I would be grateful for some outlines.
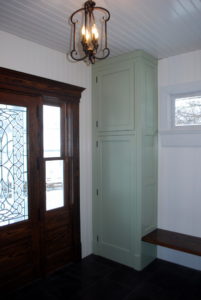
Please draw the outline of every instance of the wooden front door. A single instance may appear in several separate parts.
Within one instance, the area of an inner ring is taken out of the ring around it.
[[[9,289],[19,283],[27,282],[38,276],[40,263],[39,246],[39,224],[38,220],[39,198],[39,190],[37,187],[39,183],[39,177],[37,165],[37,159],[39,155],[37,143],[35,143],[38,137],[37,108],[40,102],[40,98],[0,91],[0,159],[1,169],[0,178],[1,182],[0,189],[0,282],[0,288],[5,287]]]
[[[79,101],[82,89],[77,87],[5,69],[0,68],[0,195],[0,290],[10,290],[52,272],[68,263],[81,258],[79,195]]]

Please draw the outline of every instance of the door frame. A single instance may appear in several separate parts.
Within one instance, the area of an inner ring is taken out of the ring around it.
[[[73,260],[75,261],[81,259],[81,249],[80,226],[80,203],[79,162],[79,105],[81,94],[84,90],[84,88],[36,76],[0,67],[0,90],[3,91],[24,96],[33,96],[33,102],[35,98],[41,98],[41,103],[38,107],[38,113],[39,125],[42,119],[42,104],[44,104],[51,99],[58,99],[61,103],[65,103],[67,108],[66,115],[67,113],[67,122],[71,126],[67,126],[67,140],[70,136],[70,141],[68,145],[69,149],[69,153],[72,153],[72,158],[70,155],[70,173],[71,177],[70,182],[70,194],[72,205],[71,204],[72,217],[73,239]],[[44,217],[44,206],[39,213],[39,216]],[[42,133],[38,135],[40,145],[42,143]],[[42,155],[40,155],[39,162],[40,166],[42,163]],[[42,195],[38,196],[42,198]]]

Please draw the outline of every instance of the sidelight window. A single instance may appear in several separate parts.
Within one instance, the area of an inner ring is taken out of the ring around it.
[[[58,208],[64,206],[64,157],[62,156],[61,141],[61,133],[63,128],[61,128],[61,108],[57,106],[47,105],[43,105],[43,139],[44,149],[45,171],[46,193],[46,209],[47,211]]]

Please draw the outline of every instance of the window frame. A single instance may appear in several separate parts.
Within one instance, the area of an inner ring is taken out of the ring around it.
[[[43,156],[42,154],[43,168],[43,176],[44,198],[44,210],[45,214],[53,213],[54,211],[59,210],[66,209],[68,206],[68,193],[67,162],[68,158],[67,151],[67,144],[66,123],[66,103],[65,103],[60,99],[56,97],[52,97],[46,96],[48,97],[44,97],[42,105],[42,150]],[[44,154],[44,147],[43,140],[44,142],[43,135],[44,131],[43,126],[43,107],[44,105],[56,107],[60,107],[60,118],[61,116],[60,125],[60,156],[52,157],[45,157]],[[53,208],[48,210],[47,208],[46,199],[46,162],[49,161],[57,161],[59,160],[63,161],[63,206]]]

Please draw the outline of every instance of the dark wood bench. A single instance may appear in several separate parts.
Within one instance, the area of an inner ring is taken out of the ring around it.
[[[142,238],[142,241],[165,247],[184,252],[196,255],[201,256],[201,238],[189,235],[179,233],[161,229],[156,229]]]

